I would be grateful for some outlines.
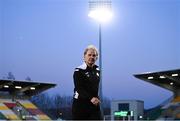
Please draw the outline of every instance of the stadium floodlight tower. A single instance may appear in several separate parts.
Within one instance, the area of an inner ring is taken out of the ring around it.
[[[111,4],[112,4],[111,0],[90,0],[89,3],[89,12],[88,16],[91,18],[92,18],[98,22],[99,26],[99,61],[100,75],[100,79],[99,94],[101,101],[103,100],[102,87],[102,48],[101,50],[102,43],[101,26],[103,23],[107,23],[112,17],[113,16]],[[102,104],[104,103],[101,103],[101,111],[102,109]]]

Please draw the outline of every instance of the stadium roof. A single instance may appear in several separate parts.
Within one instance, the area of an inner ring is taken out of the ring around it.
[[[35,82],[31,81],[22,81],[12,80],[8,80],[0,79],[0,91],[7,92],[11,93],[9,94],[14,94],[19,95],[19,94],[28,96],[32,96],[42,92],[46,90],[56,86],[56,84],[48,83]]]
[[[145,81],[159,86],[163,88],[167,89],[171,91],[173,91],[177,89],[180,89],[180,69],[177,69],[173,70],[164,71],[154,72],[147,72],[139,74],[134,74],[135,77]]]

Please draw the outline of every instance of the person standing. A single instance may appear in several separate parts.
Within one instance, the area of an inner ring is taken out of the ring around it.
[[[101,115],[100,106],[100,100],[98,96],[99,85],[100,81],[100,71],[98,67],[95,63],[98,58],[98,52],[95,46],[94,45],[90,45],[85,49],[84,54],[84,63],[75,69],[73,76],[74,82],[74,92],[72,108],[72,112],[73,120],[100,120],[102,119]]]

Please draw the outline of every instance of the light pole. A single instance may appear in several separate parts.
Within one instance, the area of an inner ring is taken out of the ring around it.
[[[101,33],[102,35],[101,28],[102,24],[110,20],[112,17],[111,0],[90,0],[89,3],[89,12],[88,16],[94,19],[98,22],[99,26],[99,61],[100,75],[100,79],[99,92],[99,96],[101,100],[101,107],[100,105],[102,114],[103,117],[103,109],[102,111],[103,105],[103,101],[102,84],[102,37]]]
[[[101,110],[103,116],[103,97],[102,84],[102,41],[101,28],[101,23],[99,23],[99,62],[100,74],[100,78],[99,91],[99,95],[101,102]]]

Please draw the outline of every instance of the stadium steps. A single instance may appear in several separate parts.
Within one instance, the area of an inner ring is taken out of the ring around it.
[[[172,101],[167,104],[163,106],[162,107],[163,110],[161,116],[157,119],[168,119],[169,118],[174,119],[178,119],[179,121],[180,117],[180,96],[178,96],[173,99],[172,100]]]
[[[0,111],[0,118],[1,120],[5,120],[6,118]]]
[[[37,107],[32,103],[28,100],[13,100],[12,102],[12,99],[0,99],[0,120],[19,120],[23,119],[30,120],[51,120],[48,116],[38,109],[38,107]]]
[[[10,103],[14,103],[9,99],[0,99],[0,111],[3,116],[2,117],[4,120],[4,116],[7,120],[19,120],[20,118],[10,109],[11,108],[9,107],[13,105],[8,105]]]
[[[21,105],[23,107],[26,109],[27,109],[28,112],[30,112],[30,114],[35,116],[37,120],[51,120],[48,116],[38,109],[33,103],[28,100],[18,100],[18,101]]]
[[[177,107],[176,108],[173,112],[173,118],[174,116],[176,120],[180,120],[180,105]]]
[[[174,103],[179,102],[180,102],[180,96],[178,96],[174,98],[172,102]]]

